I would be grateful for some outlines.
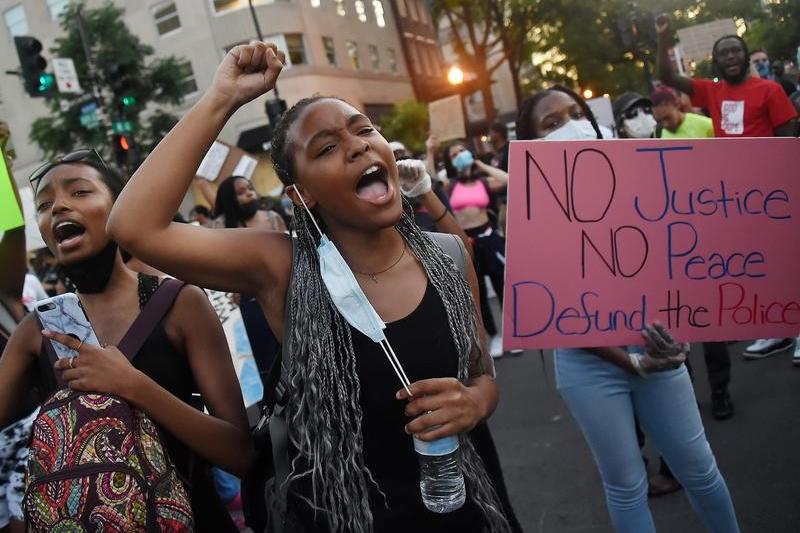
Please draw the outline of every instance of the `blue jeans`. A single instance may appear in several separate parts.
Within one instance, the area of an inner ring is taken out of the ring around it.
[[[708,531],[719,533],[737,533],[739,529],[730,495],[705,436],[692,385],[684,365],[675,370],[655,373],[647,378],[631,375],[617,366],[587,352],[575,349],[560,349],[555,352],[556,381],[562,397],[579,425],[591,449],[602,479],[611,520],[618,533],[650,533],[656,530],[647,502],[648,479],[637,440],[634,421],[634,409],[647,435],[651,437],[677,479],[682,484],[693,507]]]

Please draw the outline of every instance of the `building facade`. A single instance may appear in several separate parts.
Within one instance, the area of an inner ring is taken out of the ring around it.
[[[428,102],[454,94],[454,89],[447,81],[447,69],[438,40],[438,33],[427,2],[423,0],[393,0],[391,2],[395,17],[404,55],[410,72],[415,94],[417,101]]]
[[[255,10],[265,40],[274,42],[288,54],[290,65],[283,72],[278,84],[280,94],[290,106],[301,98],[318,94],[341,96],[373,118],[385,113],[396,101],[415,97],[390,0],[254,0]],[[188,110],[210,84],[218,64],[231,47],[258,38],[247,0],[113,0],[125,10],[124,19],[131,31],[144,43],[154,47],[156,57],[173,55],[185,59],[184,67],[186,94],[183,103],[170,111],[180,115]],[[15,70],[19,67],[12,40],[14,35],[31,35],[43,42],[46,59],[52,59],[48,51],[62,31],[59,16],[69,0],[0,0],[4,24],[0,28],[0,41],[9,53],[0,55],[0,70]],[[31,123],[48,112],[43,100],[27,96],[19,78],[3,75],[0,79],[0,117],[9,123],[17,155],[15,173],[19,179],[41,162],[42,153],[27,141]],[[265,99],[274,97],[270,93],[240,109],[227,124],[219,138],[233,145],[255,131],[267,131],[268,120],[264,108]],[[88,0],[88,8],[102,5],[103,0]]]

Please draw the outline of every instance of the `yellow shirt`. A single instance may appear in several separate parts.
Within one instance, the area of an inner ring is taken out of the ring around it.
[[[686,113],[683,121],[676,132],[672,132],[663,127],[661,138],[699,138],[714,137],[714,132],[712,120],[707,117],[693,113]]]

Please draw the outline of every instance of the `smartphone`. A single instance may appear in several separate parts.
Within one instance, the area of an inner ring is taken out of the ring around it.
[[[73,293],[66,293],[35,302],[35,309],[43,328],[51,331],[68,335],[84,343],[99,346],[100,344],[77,296]],[[77,351],[54,341],[50,340],[58,358],[70,358],[78,355]]]

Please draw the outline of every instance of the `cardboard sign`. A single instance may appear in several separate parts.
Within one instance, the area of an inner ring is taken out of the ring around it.
[[[712,341],[796,336],[800,330],[800,250],[796,243],[800,232],[800,140],[788,138],[744,139],[564,141],[516,141],[511,144],[504,316],[504,345],[505,349],[610,346],[642,343],[640,332],[645,323],[661,322],[683,341]]]
[[[230,151],[230,147],[220,142],[215,141],[206,153],[195,175],[201,177],[209,181],[214,181],[218,178]]]
[[[24,217],[12,188],[11,179],[13,179],[8,171],[6,163],[5,154],[0,149],[0,231],[4,231],[17,228],[24,225]]]
[[[466,129],[460,95],[455,95],[438,100],[429,103],[430,136],[435,138],[440,142],[444,142],[455,139],[461,139],[466,137]]]

